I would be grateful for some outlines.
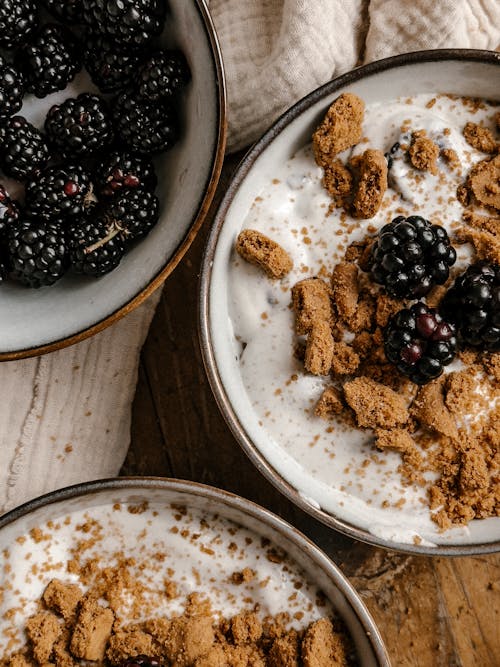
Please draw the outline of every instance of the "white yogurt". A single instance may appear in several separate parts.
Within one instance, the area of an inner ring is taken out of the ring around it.
[[[330,379],[306,374],[301,363],[294,359],[294,318],[290,306],[290,288],[299,280],[319,274],[322,269],[330,273],[353,241],[362,239],[399,215],[419,214],[451,231],[453,224],[461,220],[463,208],[454,195],[470,167],[485,156],[469,146],[461,134],[468,119],[494,129],[494,106],[474,111],[459,100],[440,95],[433,104],[433,96],[427,94],[383,104],[369,105],[365,113],[362,142],[352,152],[359,153],[370,147],[388,152],[396,141],[404,142],[412,131],[423,130],[442,147],[456,150],[461,166],[457,171],[439,158],[437,175],[418,171],[396,153],[389,177],[389,185],[381,210],[370,220],[354,220],[339,210],[327,215],[331,200],[321,183],[322,171],[315,163],[310,143],[281,165],[256,197],[241,227],[260,230],[283,246],[294,260],[294,270],[281,281],[271,281],[262,272],[233,253],[228,270],[228,307],[242,381],[254,414],[250,419],[260,434],[256,444],[266,441],[283,455],[270,462],[305,496],[313,499],[313,503],[385,539],[409,543],[417,537],[431,545],[438,532],[430,518],[425,488],[403,487],[397,469],[402,459],[394,452],[374,453],[372,432],[345,427],[339,422],[326,422],[313,414],[313,408]],[[465,266],[471,250],[463,245],[458,250],[457,268]],[[465,528],[453,530],[455,536],[468,533]],[[340,158],[350,157],[347,150]]]

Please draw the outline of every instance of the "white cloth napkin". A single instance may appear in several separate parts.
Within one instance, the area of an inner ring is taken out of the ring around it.
[[[229,150],[235,150],[254,141],[282,111],[317,86],[359,64],[397,53],[430,48],[459,47],[495,49],[500,45],[500,0],[252,0],[211,0],[209,7],[217,27],[226,69],[229,107]],[[160,295],[159,290],[147,302],[116,324],[91,339],[44,357],[0,364],[0,513],[44,492],[74,483],[118,474],[129,445],[131,406],[134,394],[140,350]]]

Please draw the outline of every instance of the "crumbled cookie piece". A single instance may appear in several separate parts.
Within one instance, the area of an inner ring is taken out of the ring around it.
[[[348,262],[341,262],[334,267],[331,279],[331,283],[334,302],[341,319],[347,322],[355,315],[358,305],[359,291],[358,276],[359,270],[355,263]]]
[[[332,198],[333,206],[338,207],[345,206],[351,194],[353,178],[351,173],[340,159],[335,159],[324,167],[323,185]]]
[[[328,110],[322,122],[312,136],[314,154],[317,164],[322,167],[328,166],[332,164],[337,154],[355,145],[360,141],[362,133],[362,125],[365,106],[363,100],[351,93],[343,93],[334,101]]]
[[[455,237],[457,241],[464,243],[471,243],[478,258],[496,264],[500,264],[500,235],[496,235],[492,234],[488,231],[482,231],[469,227],[461,227],[456,230]]]
[[[410,409],[411,415],[423,426],[429,429],[446,436],[454,440],[458,440],[458,431],[455,419],[446,406],[444,394],[444,379],[442,376],[428,384],[420,387]]]
[[[273,643],[269,652],[268,661],[268,667],[300,667],[300,641],[297,631],[292,630],[274,639]]]
[[[440,153],[440,155],[443,159],[448,165],[452,169],[458,169],[461,165],[459,157],[457,153],[454,149],[448,148],[443,148]]]
[[[15,655],[7,662],[1,662],[2,667],[18,667],[33,667],[33,662],[29,660],[27,656],[21,653]]]
[[[331,294],[330,288],[324,281],[319,278],[307,278],[295,284],[292,288],[292,305],[295,315],[295,327],[297,335],[303,335],[309,333],[316,322],[321,321],[330,323],[332,319],[331,304],[330,298]]]
[[[109,662],[113,665],[119,665],[131,656],[142,655],[151,655],[153,652],[153,639],[151,634],[138,629],[131,629],[129,630],[119,630],[113,633],[109,639],[106,655]],[[149,631],[154,629],[148,626]],[[170,629],[170,623],[168,623],[168,629]],[[169,635],[165,633],[165,638]]]
[[[277,243],[259,231],[251,229],[244,229],[238,236],[235,248],[239,255],[248,262],[260,267],[271,278],[281,278],[287,274],[293,267],[293,263],[287,252]]]
[[[469,225],[481,231],[487,232],[496,236],[500,236],[500,218],[481,215],[469,210],[468,210],[463,213],[462,219]]]
[[[262,625],[256,613],[252,612],[243,612],[232,617],[230,624],[233,640],[236,645],[258,642],[262,635]]]
[[[403,397],[388,387],[365,376],[360,376],[345,383],[343,388],[346,401],[355,412],[358,425],[362,427],[390,429],[408,421],[409,416],[405,401]]]
[[[309,372],[315,375],[328,375],[332,366],[334,343],[329,323],[321,320],[313,324],[307,338],[304,365]]]
[[[241,585],[241,584],[250,582],[254,580],[256,576],[256,572],[250,568],[246,567],[241,571],[233,572],[231,576],[231,582],[237,585]]]
[[[77,605],[82,597],[82,592],[79,586],[75,584],[67,584],[57,579],[53,579],[48,584],[43,594],[42,598],[45,603],[47,608],[61,615],[66,620],[71,619],[75,613]]]
[[[416,169],[423,171],[427,171],[434,175],[438,173],[437,164],[437,160],[439,156],[439,148],[426,134],[425,130],[413,131],[411,144],[408,153],[411,163]]]
[[[333,341],[333,352],[331,369],[335,375],[343,376],[353,374],[359,366],[360,362],[359,356],[351,345],[343,341]]]
[[[33,656],[38,663],[43,664],[49,662],[52,652],[54,644],[62,632],[62,627],[58,619],[53,613],[46,611],[42,611],[28,619],[26,623],[26,632],[32,647]]]
[[[351,161],[354,167],[359,173],[359,178],[355,189],[353,203],[353,213],[355,217],[367,219],[373,217],[378,211],[382,203],[383,197],[387,189],[387,162],[382,151],[375,149],[367,149],[362,155],[358,156]]]
[[[347,664],[344,645],[339,639],[339,636],[334,632],[332,624],[328,619],[321,619],[310,625],[305,634],[302,644],[302,659],[304,667],[345,667]]]
[[[415,442],[406,428],[397,428],[393,429],[377,429],[375,434],[376,436],[375,444],[380,450],[387,449],[401,453],[404,461],[408,463],[414,468],[420,468],[422,464],[422,456]]]
[[[463,135],[468,144],[474,148],[485,153],[494,154],[497,150],[497,144],[491,131],[487,128],[472,122],[467,122],[463,130]]]
[[[324,419],[330,419],[336,415],[341,414],[344,409],[344,405],[342,399],[342,395],[339,389],[334,386],[327,386],[323,391],[314,409],[314,414]]]
[[[111,609],[103,607],[94,598],[85,598],[82,603],[79,610],[78,617],[71,640],[70,648],[73,655],[82,659],[94,661],[102,661],[104,658],[106,646],[111,634],[114,620],[114,614]]]
[[[390,318],[403,308],[405,307],[405,302],[389,295],[384,292],[380,292],[376,298],[376,304],[375,321],[377,326],[384,327],[386,326]]]
[[[481,168],[472,170],[469,176],[470,180],[470,187],[476,199],[485,206],[500,210],[500,154],[488,161],[480,163]]]
[[[205,655],[211,648],[215,640],[215,636],[212,619],[210,615],[198,614],[192,617],[182,616],[172,619],[169,635],[164,646],[166,656],[169,662],[177,667],[187,667],[193,664],[199,658]]]

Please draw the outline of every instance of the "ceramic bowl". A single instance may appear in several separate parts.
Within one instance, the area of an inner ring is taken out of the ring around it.
[[[269,236],[281,242],[279,220],[291,215],[285,201],[297,201],[304,227],[309,226],[306,188],[321,187],[321,175],[311,154],[300,153],[297,172],[288,177],[281,167],[311,141],[312,134],[332,101],[344,91],[356,93],[368,104],[382,104],[380,117],[391,112],[388,101],[402,96],[404,115],[406,100],[420,93],[434,94],[443,93],[499,101],[497,85],[500,70],[500,53],[465,50],[416,52],[383,60],[354,70],[315,90],[285,113],[251,149],[242,162],[219,208],[207,245],[201,280],[200,313],[200,333],[205,365],[216,400],[236,439],[259,470],[286,496],[304,510],[327,525],[357,539],[385,547],[413,553],[438,554],[467,554],[492,552],[500,549],[500,518],[474,520],[467,526],[441,532],[431,518],[423,496],[419,501],[403,488],[396,472],[400,457],[388,452],[385,463],[393,472],[392,486],[379,484],[379,478],[363,467],[363,460],[374,450],[342,435],[336,438],[341,451],[347,450],[352,472],[360,466],[361,473],[354,479],[345,474],[344,461],[327,442],[327,436],[315,447],[314,431],[301,433],[301,446],[296,445],[298,431],[282,425],[279,407],[270,412],[273,398],[261,399],[265,392],[259,377],[254,379],[261,389],[252,402],[243,382],[240,358],[245,353],[245,333],[238,339],[231,318],[231,305],[242,298],[248,307],[240,319],[244,331],[251,332],[267,325],[261,313],[283,298],[283,321],[290,332],[289,291],[269,288],[265,299],[256,296],[256,288],[246,293],[242,282],[233,288],[234,281],[227,278],[235,259],[234,242],[247,219],[259,226],[260,201],[273,201],[275,208],[269,222]],[[286,392],[286,376],[293,381],[292,340],[284,337],[288,365],[277,383]],[[242,275],[256,276],[267,285],[272,284],[256,268],[240,262]],[[258,366],[259,346],[254,344],[246,364]],[[295,258],[308,276],[307,257],[298,250]],[[268,355],[270,367],[282,353],[277,342],[273,356]],[[394,501],[403,493],[405,505],[398,508]],[[394,506],[394,510],[383,512],[382,500]],[[304,380],[312,396],[314,378]],[[293,218],[296,234],[307,236]],[[365,487],[369,488],[374,500],[366,501]],[[279,189],[286,180],[288,195]],[[281,194],[274,198],[272,188]]]
[[[6,550],[2,552],[1,589],[5,592],[0,601],[0,656],[8,636],[17,646],[24,621],[35,609],[35,602],[53,576],[65,579],[65,563],[73,556],[77,542],[86,537],[78,527],[93,520],[94,532],[103,536],[84,556],[98,559],[100,567],[112,565],[114,554],[136,559],[139,580],[148,581],[149,587],[157,581],[160,591],[168,568],[170,580],[176,583],[179,601],[197,590],[210,599],[215,610],[229,616],[249,608],[248,595],[259,604],[262,615],[287,610],[301,612],[302,618],[294,624],[299,628],[328,613],[328,605],[343,619],[353,640],[361,667],[389,666],[389,661],[379,633],[362,601],[338,568],[311,542],[290,525],[261,507],[232,494],[196,483],[156,478],[122,478],[82,484],[51,493],[28,503],[0,518],[0,542]],[[257,573],[254,581],[240,587],[230,582],[230,574],[241,571],[248,566]],[[47,562],[62,563],[62,570],[56,572],[44,566]],[[168,614],[179,610],[174,599],[169,607],[160,610]],[[161,552],[167,556],[161,567],[152,555]],[[318,606],[318,589],[326,596],[326,607]],[[280,558],[267,558],[271,548],[280,554]],[[33,528],[41,529],[36,534],[44,536],[42,540],[33,539]],[[14,616],[4,613],[13,607],[18,610]]]
[[[51,287],[34,290],[11,283],[2,284],[0,292],[0,361],[36,355],[70,345],[98,332],[131,311],[159,287],[179,262],[190,245],[202,223],[215,191],[223,161],[226,128],[225,109],[225,88],[222,61],[216,34],[204,0],[169,0],[169,9],[162,41],[164,47],[181,49],[187,57],[193,78],[186,88],[181,104],[182,129],[180,141],[172,149],[155,160],[159,184],[157,190],[161,203],[160,220],[150,234],[129,251],[115,270],[96,280],[68,274]],[[84,71],[61,93],[56,93],[42,100],[29,96],[20,113],[41,127],[46,113],[51,105],[84,91],[98,92]]]

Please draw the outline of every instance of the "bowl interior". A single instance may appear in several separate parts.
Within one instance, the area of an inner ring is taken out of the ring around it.
[[[281,491],[304,509],[329,525],[357,538],[383,546],[421,553],[464,553],[496,550],[500,542],[500,518],[472,521],[467,528],[456,528],[442,533],[430,519],[428,508],[415,505],[384,514],[376,511],[355,493],[328,483],[328,466],[335,466],[335,462],[317,459],[313,450],[299,458],[290,453],[292,448],[274,438],[259,420],[243,384],[238,360],[239,354],[231,320],[229,287],[227,278],[235,240],[257,196],[279,171],[279,167],[310,141],[312,132],[333,100],[345,89],[358,95],[368,104],[389,102],[399,96],[408,97],[421,93],[442,93],[498,100],[497,85],[500,61],[497,54],[482,52],[425,52],[389,59],[354,71],[319,89],[300,102],[282,117],[256,145],[243,162],[219,211],[209,243],[203,275],[201,313],[201,328],[206,365],[219,404],[235,435],[257,465]]]
[[[150,234],[129,251],[115,270],[97,280],[71,275],[65,276],[55,285],[37,290],[28,289],[14,284],[3,284],[0,293],[0,308],[4,314],[0,323],[0,354],[7,358],[17,352],[35,353],[36,349],[79,335],[116,314],[149,288],[157,287],[175,265],[193,238],[198,217],[206,207],[207,190],[211,184],[211,195],[215,186],[211,179],[217,179],[223,147],[223,90],[222,71],[217,48],[203,0],[169,0],[169,11],[162,39],[164,47],[182,49],[188,61],[192,75],[181,104],[182,138],[171,150],[155,159],[159,182],[157,191],[161,204],[160,220]],[[66,90],[41,100],[29,97],[21,112],[41,127],[45,113],[52,104],[83,91],[96,91],[86,74],[82,72]]]
[[[121,551],[141,564],[141,577],[153,577],[161,591],[166,567],[171,568],[171,580],[175,581],[180,595],[161,611],[166,613],[179,612],[187,595],[196,591],[204,593],[211,601],[215,610],[231,615],[248,607],[248,595],[258,602],[262,613],[276,614],[291,605],[289,611],[300,611],[303,615],[298,627],[328,613],[328,604],[343,618],[354,640],[362,666],[386,664],[377,631],[359,599],[338,569],[312,545],[284,522],[242,499],[199,485],[174,481],[145,480],[112,482],[83,485],[72,490],[48,494],[49,503],[36,501],[27,505],[28,511],[13,512],[0,523],[1,544],[9,545],[6,561],[12,568],[3,568],[1,584],[5,594],[0,602],[0,612],[19,607],[19,598],[26,600],[19,613],[9,619],[2,613],[0,647],[4,636],[19,638],[19,629],[50,579],[55,576],[64,579],[70,576],[63,570],[56,573],[42,566],[47,562],[64,563],[71,559],[77,542],[83,536],[77,526],[89,519],[96,520],[102,528],[103,538],[85,554],[89,557],[98,557],[101,568],[111,564],[116,553]],[[240,587],[230,583],[230,574],[251,567],[258,573],[254,582]],[[288,554],[280,564],[265,557],[271,548]],[[164,566],[148,568],[147,563],[156,561],[151,554],[160,552],[166,555]],[[322,590],[329,601],[325,609],[318,605],[317,590]],[[46,539],[36,542],[31,538],[33,528],[39,528]],[[42,573],[37,578],[29,575],[35,571]],[[295,585],[298,579],[304,584],[298,589]],[[288,598],[295,593],[295,603],[291,603]],[[258,584],[269,578],[269,585]]]

